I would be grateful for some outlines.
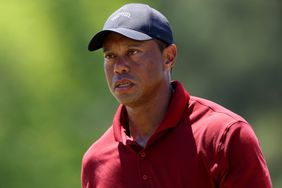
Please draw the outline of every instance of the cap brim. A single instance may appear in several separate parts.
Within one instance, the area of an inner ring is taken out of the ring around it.
[[[95,35],[94,36],[89,43],[88,48],[89,51],[94,51],[102,47],[104,41],[107,35],[111,32],[115,32],[120,34],[124,36],[134,40],[138,40],[142,41],[145,40],[149,40],[153,38],[148,35],[131,29],[125,28],[115,28],[117,29],[112,29],[104,30],[99,32]]]

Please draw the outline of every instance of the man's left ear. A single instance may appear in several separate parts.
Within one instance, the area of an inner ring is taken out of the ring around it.
[[[163,53],[165,65],[169,70],[174,66],[177,54],[177,49],[175,44],[172,44],[170,45],[164,49],[164,53]]]

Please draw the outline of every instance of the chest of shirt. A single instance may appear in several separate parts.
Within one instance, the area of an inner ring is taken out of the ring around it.
[[[108,188],[112,187],[131,188],[169,188],[173,187],[175,188],[190,187],[201,188],[212,187],[207,171],[197,151],[196,144],[192,134],[192,130],[186,127],[178,127],[177,129],[170,131],[166,134],[162,135],[158,140],[146,148],[142,148],[130,141],[126,144],[120,143],[115,147],[111,147],[107,152],[107,159],[103,155],[103,160],[98,162],[96,165],[95,183],[97,188]]]

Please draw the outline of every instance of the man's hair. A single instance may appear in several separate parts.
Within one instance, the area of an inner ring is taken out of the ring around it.
[[[164,49],[168,47],[169,46],[171,45],[169,44],[168,44],[160,40],[156,39],[154,39],[156,42],[158,46],[161,53],[165,50]],[[172,74],[172,69],[171,67],[170,73]]]
[[[166,43],[160,40],[156,39],[154,39],[156,42],[161,52],[163,52],[165,48],[167,48],[169,45]]]

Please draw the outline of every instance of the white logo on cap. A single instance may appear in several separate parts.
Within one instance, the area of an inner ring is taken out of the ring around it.
[[[124,16],[125,17],[130,18],[131,15],[130,12],[120,12],[114,16],[111,20],[112,21],[113,21],[120,17],[120,16]]]

